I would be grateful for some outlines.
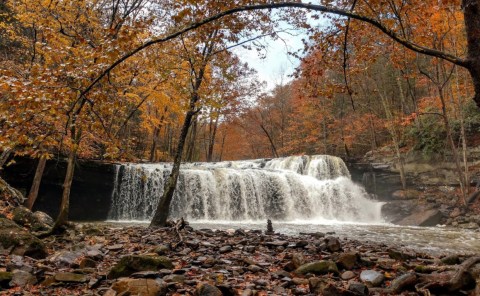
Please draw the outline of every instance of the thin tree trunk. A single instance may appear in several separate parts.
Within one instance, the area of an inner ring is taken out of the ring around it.
[[[277,150],[274,143],[272,138],[268,132],[263,125],[264,124],[260,124],[260,126],[263,131],[266,135],[268,139],[271,146],[272,152],[274,157],[277,158],[278,158],[278,155]]]
[[[34,204],[37,198],[40,186],[44,171],[47,159],[43,156],[39,158],[35,174],[31,188],[25,205],[28,209],[32,210]]]
[[[64,225],[68,222],[69,210],[69,201],[72,182],[73,180],[75,165],[76,158],[81,136],[81,129],[75,135],[75,129],[73,128],[71,132],[73,138],[73,146],[70,151],[67,163],[67,167],[66,174],[63,185],[63,190],[62,197],[59,214],[51,231],[54,232]]]
[[[179,140],[178,142],[173,164],[172,171],[166,183],[165,182],[164,192],[158,204],[153,218],[150,224],[150,227],[165,226],[169,213],[169,208],[172,201],[178,178],[182,156],[186,140],[191,123],[192,119],[195,114],[194,107],[195,109],[195,104],[198,99],[198,95],[193,95],[190,101],[190,108],[185,117],[184,123],[183,123]]]
[[[214,123],[211,122],[210,125],[210,132],[208,146],[207,158],[207,162],[211,162],[213,159],[213,155],[215,142],[216,134],[218,126],[218,116]]]

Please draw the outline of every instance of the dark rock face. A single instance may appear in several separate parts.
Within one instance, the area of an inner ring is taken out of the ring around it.
[[[110,207],[115,175],[115,165],[98,162],[78,160],[75,169],[70,199],[70,219],[78,221],[102,221],[107,219]],[[62,191],[62,186],[65,175],[66,166],[66,162],[62,160],[52,160],[47,162],[40,188],[38,197],[33,210],[44,212],[53,217],[57,216],[59,210]],[[36,167],[36,161],[31,159],[23,158],[15,159],[16,163],[5,168],[2,175],[9,184],[18,189],[25,194],[29,191],[34,175]]]

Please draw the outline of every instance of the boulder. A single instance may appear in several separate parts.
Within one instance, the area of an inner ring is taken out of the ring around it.
[[[42,241],[28,232],[12,221],[4,218],[0,218],[0,247],[3,247],[5,249],[11,249],[11,253],[17,255],[24,256],[28,256],[33,258],[40,259],[47,257],[47,251],[45,246]]]
[[[431,209],[429,210],[419,210],[397,222],[397,224],[407,226],[435,226],[438,224],[440,224],[443,217],[442,213],[436,209]]]
[[[26,207],[22,206],[18,206],[12,211],[13,217],[13,221],[20,225],[28,228],[34,231],[46,231],[50,229],[54,224],[54,220],[47,214],[43,212],[39,211],[34,213]]]
[[[338,269],[336,264],[332,261],[327,261],[321,260],[323,261],[318,261],[309,263],[302,265],[295,270],[295,273],[300,274],[305,274],[310,273],[314,274],[319,275],[330,273],[338,274]]]
[[[143,271],[156,271],[163,268],[173,269],[173,264],[167,257],[161,256],[137,255],[130,255],[122,258],[110,271],[107,277],[111,279],[122,277],[126,277],[136,272]]]
[[[167,294],[167,286],[164,282],[160,280],[148,279],[139,279],[123,278],[113,284],[110,288],[104,295],[106,296],[127,295],[157,296],[162,296]]]
[[[33,213],[32,217],[31,226],[32,230],[37,231],[46,231],[50,229],[54,225],[54,221],[52,217],[45,213],[40,211],[37,211]]]

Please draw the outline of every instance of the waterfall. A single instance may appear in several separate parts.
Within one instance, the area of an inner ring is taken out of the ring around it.
[[[381,203],[370,200],[362,187],[352,182],[347,167],[340,158],[325,155],[315,156],[295,156],[283,158],[242,161],[230,161],[214,163],[194,163],[182,165],[176,190],[170,209],[170,215],[174,218],[184,217],[188,220],[264,220],[268,218],[281,221],[304,220],[333,220],[359,222],[381,222]],[[161,163],[157,164],[126,164],[118,165],[112,198],[113,202],[109,216],[113,220],[150,220],[153,216],[158,201],[163,191],[164,183],[171,170],[171,164]]]

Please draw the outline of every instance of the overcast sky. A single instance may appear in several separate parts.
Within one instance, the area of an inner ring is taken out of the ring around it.
[[[249,50],[239,47],[234,50],[244,62],[248,62],[249,65],[257,71],[259,79],[267,82],[268,89],[272,89],[276,84],[280,84],[283,78],[284,83],[290,80],[288,75],[292,74],[296,67],[299,65],[300,61],[296,58],[288,54],[289,51],[293,52],[303,48],[303,44],[301,39],[306,37],[303,35],[297,35],[297,36],[285,33],[280,33],[281,39],[273,40],[269,39],[265,41],[267,46],[265,58],[260,57],[256,50]]]

